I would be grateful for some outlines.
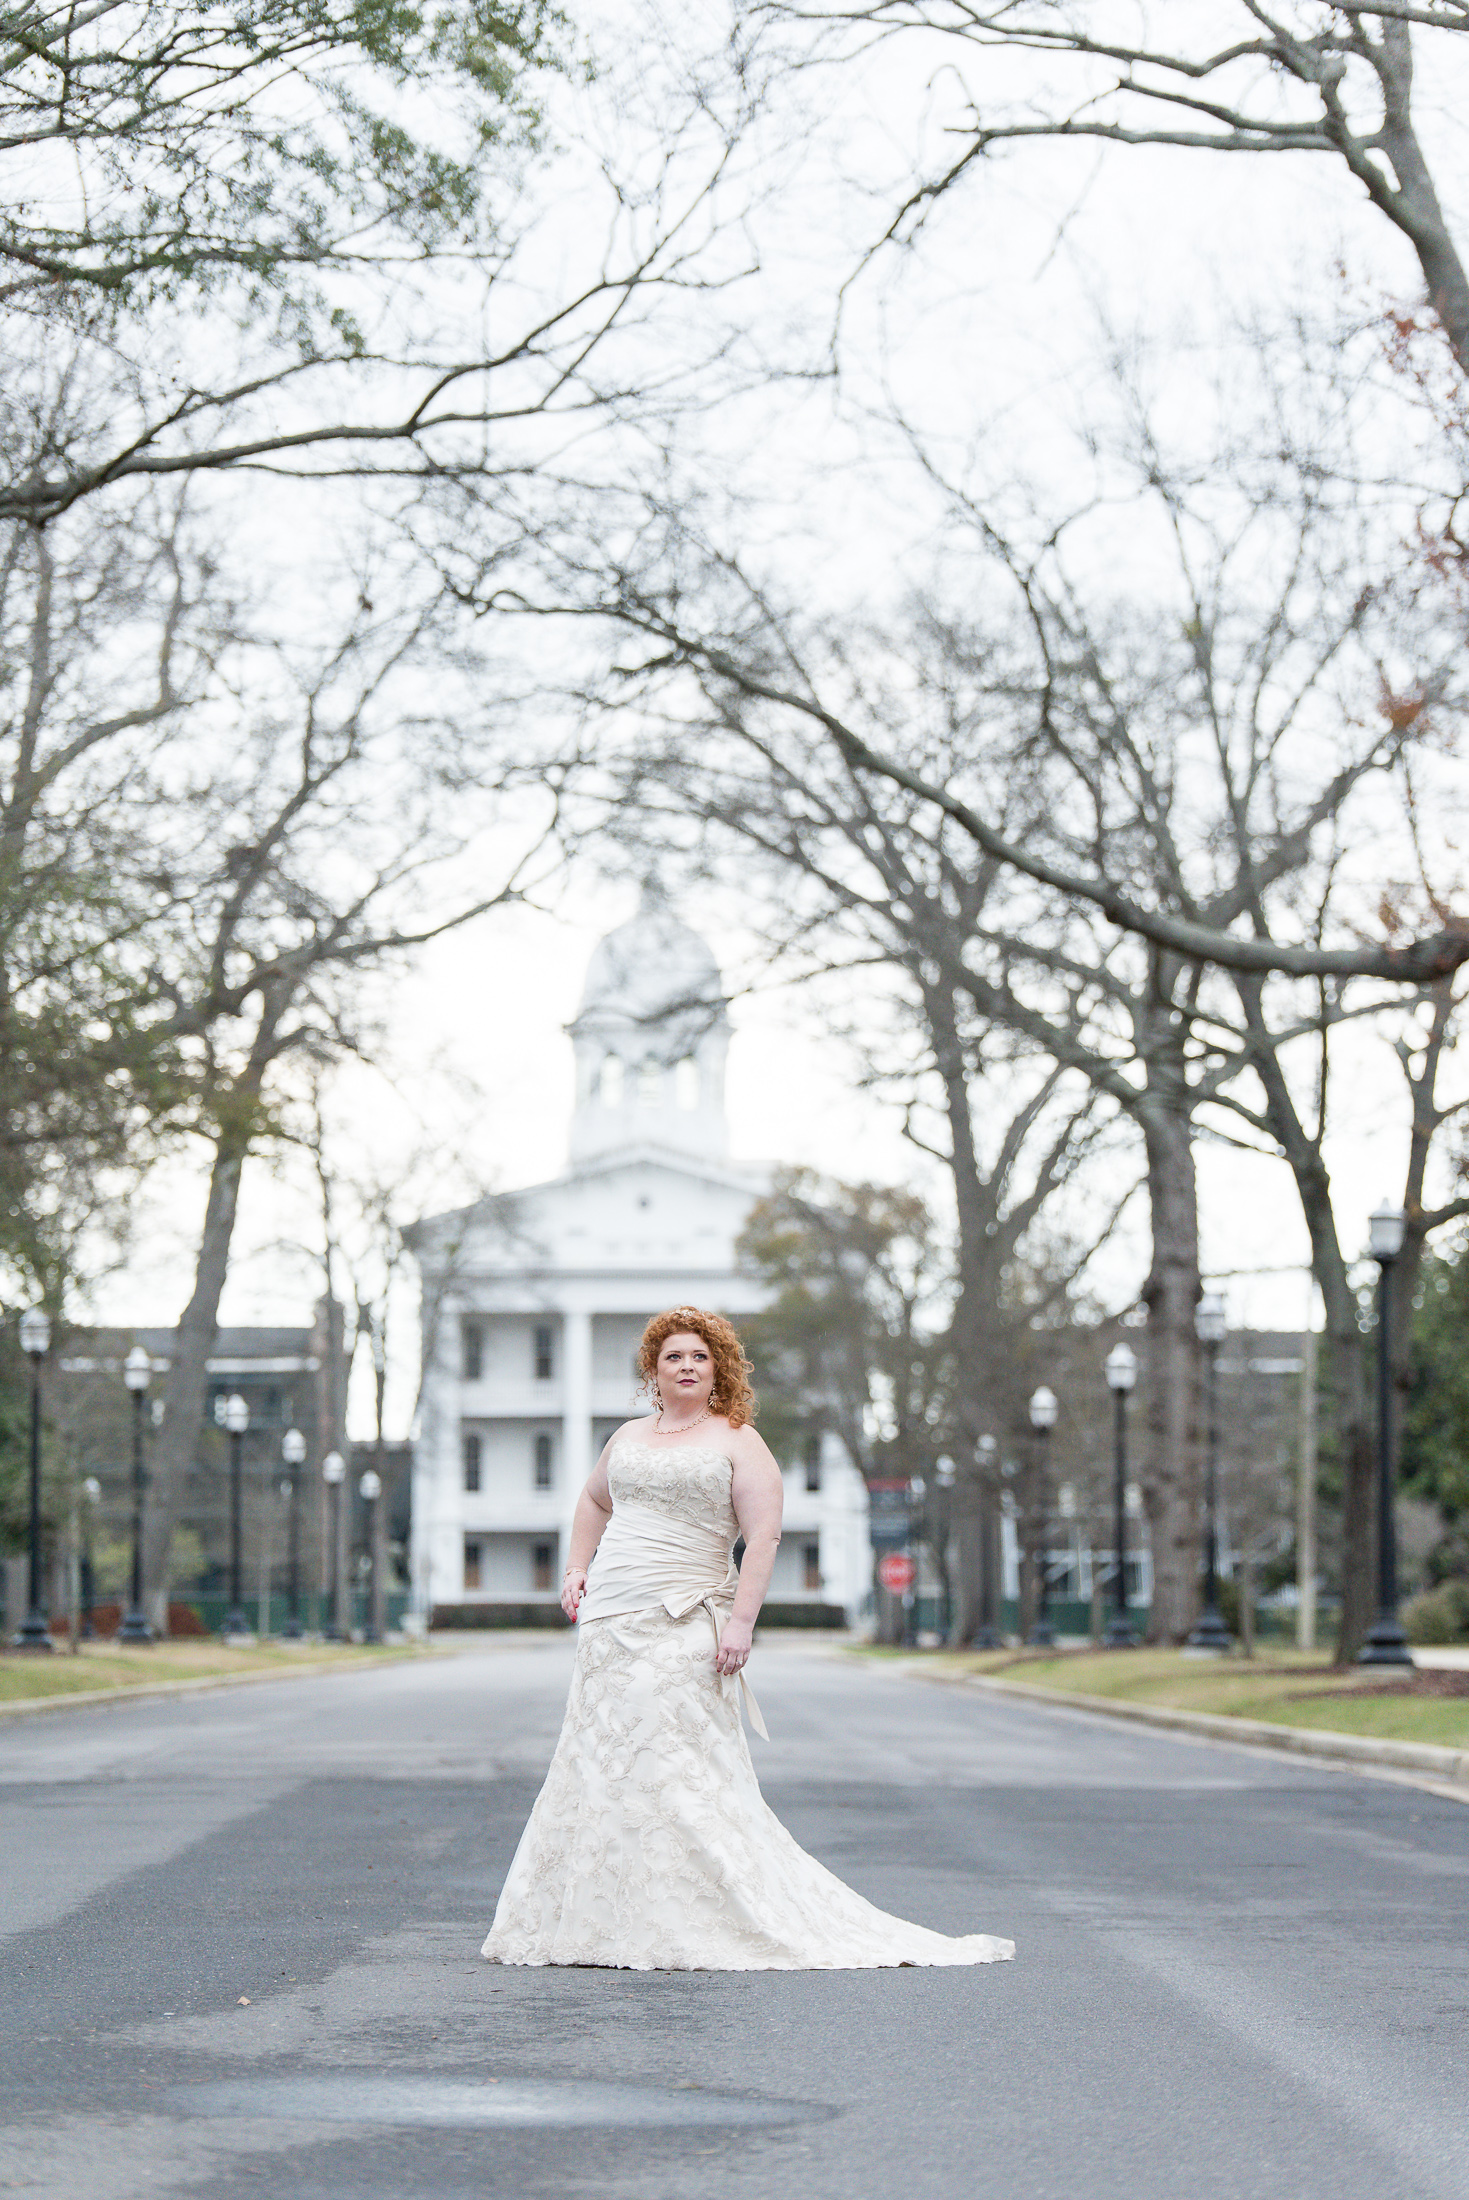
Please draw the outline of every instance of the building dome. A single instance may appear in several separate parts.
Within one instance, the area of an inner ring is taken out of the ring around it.
[[[711,948],[697,932],[677,918],[651,887],[635,916],[609,933],[594,950],[588,966],[581,1005],[574,1030],[594,1021],[599,1026],[641,1027],[664,1041],[672,1035],[669,1027],[705,1023],[723,1012],[724,1002],[720,972]]]
[[[589,962],[580,1010],[570,1029],[577,1056],[577,1100],[570,1138],[574,1163],[624,1148],[649,1145],[716,1159],[728,1150],[723,1101],[724,1063],[729,1031],[721,973],[709,943],[672,913],[656,886],[647,886],[637,913],[599,942]]]

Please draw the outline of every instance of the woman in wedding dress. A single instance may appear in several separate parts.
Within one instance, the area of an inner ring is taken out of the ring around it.
[[[744,1674],[780,1536],[782,1488],[779,1466],[751,1424],[750,1369],[733,1328],[721,1317],[683,1306],[652,1319],[637,1360],[657,1410],[617,1430],[578,1499],[561,1602],[579,1628],[575,1669],[557,1752],[509,1869],[482,1956],[504,1964],[736,1970],[965,1965],[1010,1959],[1014,1942],[984,1934],[950,1938],[879,1911],[803,1851],[762,1800],[742,1726],[741,1701],[762,1738],[766,1730]],[[737,1570],[731,1552],[742,1534],[746,1552]]]

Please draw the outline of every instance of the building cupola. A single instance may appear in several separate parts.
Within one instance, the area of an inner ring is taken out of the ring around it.
[[[603,938],[590,958],[580,1010],[570,1029],[576,1060],[576,1101],[570,1133],[570,1159],[574,1165],[621,1150],[649,1146],[715,1161],[726,1156],[728,1144],[723,1085],[730,1026],[719,967],[706,941],[673,914],[655,881],[648,882],[636,915]]]

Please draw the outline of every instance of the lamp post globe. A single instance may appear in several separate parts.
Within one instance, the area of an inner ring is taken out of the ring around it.
[[[154,1638],[143,1608],[143,1515],[145,1488],[144,1442],[144,1418],[146,1395],[152,1376],[152,1359],[146,1348],[135,1343],[123,1362],[123,1379],[132,1399],[132,1441],[131,1538],[132,1544],[129,1607],[119,1627],[118,1642],[140,1646],[150,1644]]]
[[[18,1331],[22,1351],[34,1360],[43,1358],[49,1350],[51,1335],[50,1319],[43,1309],[33,1308],[25,1311],[19,1318]]]
[[[226,1399],[220,1417],[230,1440],[230,1608],[225,1617],[221,1632],[227,1640],[249,1636],[249,1626],[243,1611],[242,1507],[243,1503],[243,1440],[250,1421],[248,1403],[240,1393],[233,1393]]]
[[[328,1596],[328,1614],[321,1633],[324,1640],[337,1641],[344,1639],[345,1631],[340,1623],[339,1608],[341,1604],[343,1588],[340,1531],[343,1485],[346,1473],[346,1463],[339,1451],[331,1450],[322,1460],[322,1477],[330,1493],[331,1508],[329,1534],[332,1558]]]
[[[1204,1609],[1186,1647],[1197,1657],[1222,1659],[1234,1648],[1234,1640],[1219,1613],[1219,1350],[1230,1324],[1218,1291],[1206,1291],[1194,1309],[1194,1332],[1204,1349],[1204,1395],[1208,1444],[1204,1468]]]
[[[1049,1617],[1048,1551],[1050,1516],[1050,1482],[1049,1437],[1058,1417],[1059,1405],[1055,1393],[1043,1384],[1035,1390],[1029,1401],[1029,1418],[1037,1439],[1040,1491],[1040,1514],[1039,1547],[1035,1554],[1036,1580],[1036,1616],[1026,1639],[1030,1646],[1049,1647],[1055,1644],[1055,1632]]]
[[[18,1331],[21,1348],[31,1362],[28,1567],[27,1613],[12,1641],[17,1650],[44,1654],[54,1650],[42,1605],[41,1407],[41,1364],[50,1347],[51,1323],[43,1308],[30,1308],[19,1317]]]
[[[307,1445],[301,1432],[294,1427],[287,1430],[282,1439],[282,1458],[290,1471],[289,1480],[282,1483],[282,1495],[287,1505],[288,1556],[287,1561],[287,1617],[281,1632],[284,1639],[299,1640],[305,1635],[300,1613],[299,1569],[300,1513],[300,1468],[306,1459]]]
[[[1138,1370],[1137,1356],[1124,1339],[1115,1345],[1104,1363],[1105,1378],[1114,1400],[1114,1488],[1113,1493],[1115,1564],[1112,1613],[1104,1635],[1104,1646],[1117,1649],[1137,1647],[1137,1636],[1128,1616],[1126,1587],[1126,1409],[1128,1396],[1136,1385]]]
[[[1005,1647],[1005,1638],[1000,1625],[1000,1497],[997,1472],[998,1443],[994,1435],[987,1433],[978,1438],[976,1446],[980,1472],[980,1571],[981,1575],[980,1622],[972,1639],[978,1649],[999,1649]]]
[[[1391,1273],[1403,1245],[1407,1220],[1403,1209],[1385,1200],[1369,1219],[1369,1250],[1379,1269],[1377,1343],[1378,1411],[1378,1614],[1356,1660],[1367,1666],[1411,1667],[1414,1662],[1398,1613],[1395,1504],[1396,1480],[1391,1317]]]

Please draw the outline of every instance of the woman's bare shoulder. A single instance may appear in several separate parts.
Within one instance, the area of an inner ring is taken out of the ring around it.
[[[778,1463],[753,1424],[747,1423],[736,1429],[731,1429],[726,1422],[722,1424],[729,1443],[732,1460],[737,1465],[769,1465],[779,1471]]]
[[[607,1448],[621,1440],[635,1440],[651,1433],[655,1427],[657,1415],[649,1415],[627,1421],[615,1429],[607,1441]]]

